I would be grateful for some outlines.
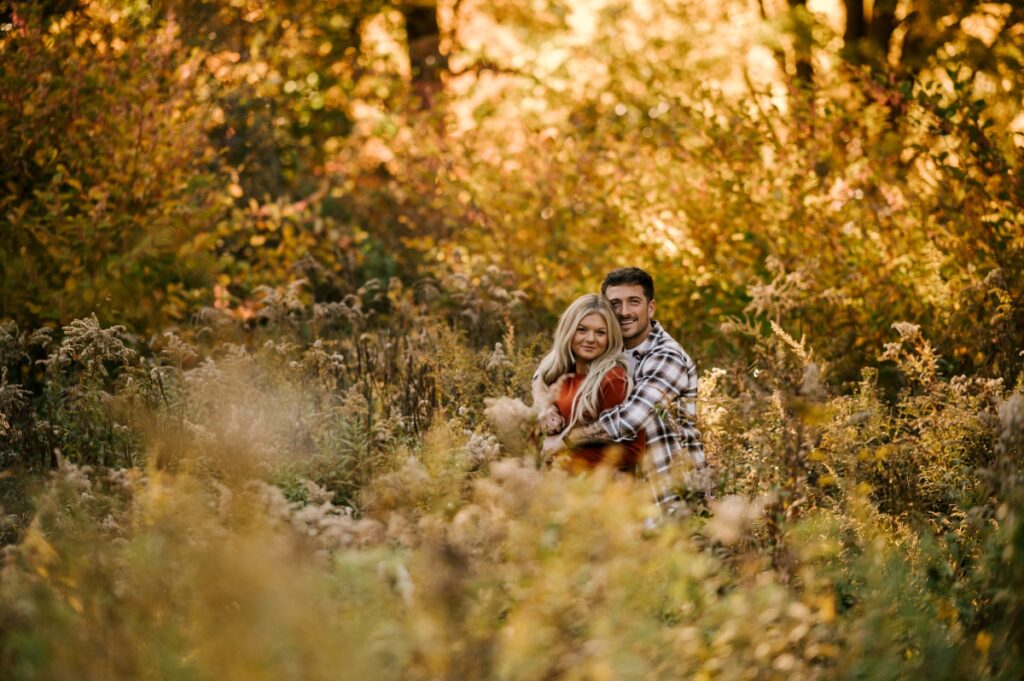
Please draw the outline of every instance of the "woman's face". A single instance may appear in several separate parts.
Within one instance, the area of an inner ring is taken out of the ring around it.
[[[589,362],[599,357],[606,351],[609,341],[609,332],[607,324],[602,314],[595,312],[587,315],[581,320],[575,331],[571,344],[571,350],[578,361]]]

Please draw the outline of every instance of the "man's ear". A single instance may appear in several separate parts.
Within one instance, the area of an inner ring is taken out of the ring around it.
[[[653,318],[654,316],[656,304],[655,306],[655,300],[651,299],[648,303],[648,318]]]

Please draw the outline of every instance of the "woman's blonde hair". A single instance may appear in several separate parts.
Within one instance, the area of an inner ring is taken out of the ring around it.
[[[623,354],[623,339],[621,329],[613,309],[608,301],[601,294],[587,294],[573,301],[561,316],[556,328],[552,349],[542,360],[538,369],[539,378],[549,387],[563,376],[575,370],[575,359],[570,348],[577,328],[586,316],[596,313],[602,316],[608,328],[608,344],[605,352],[590,363],[588,372],[574,399],[569,420],[564,430],[568,430],[583,419],[590,421],[595,419],[599,411],[601,382],[606,373],[617,366],[627,368]],[[632,387],[630,380],[628,390]]]

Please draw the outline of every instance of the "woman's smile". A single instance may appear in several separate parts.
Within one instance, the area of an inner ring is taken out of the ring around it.
[[[601,314],[593,313],[583,318],[580,322],[576,330],[571,343],[571,349],[578,365],[585,365],[602,355],[608,347],[608,329],[605,321]],[[582,366],[576,367],[581,370]]]

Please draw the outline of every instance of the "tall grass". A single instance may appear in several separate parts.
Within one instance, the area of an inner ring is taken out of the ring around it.
[[[903,378],[899,394],[886,394],[871,369],[845,395],[829,392],[829,359],[815,356],[813,339],[795,338],[778,325],[735,321],[730,327],[754,365],[707,368],[702,381],[702,421],[715,482],[715,499],[695,497],[688,518],[660,518],[642,484],[601,474],[578,478],[538,467],[519,407],[540,343],[517,338],[511,313],[451,314],[392,284],[386,308],[371,302],[374,286],[333,309],[307,302],[298,287],[266,292],[253,323],[211,310],[193,326],[144,341],[86,318],[66,328],[58,340],[5,327],[9,376],[38,359],[45,389],[32,396],[6,378],[2,394],[4,466],[22,476],[58,461],[28,510],[10,516],[0,587],[0,667],[10,679],[334,679],[1019,678],[1024,587],[1021,460],[1024,453],[1024,396],[997,380],[940,376],[929,341],[917,326],[898,324],[880,352]]]

